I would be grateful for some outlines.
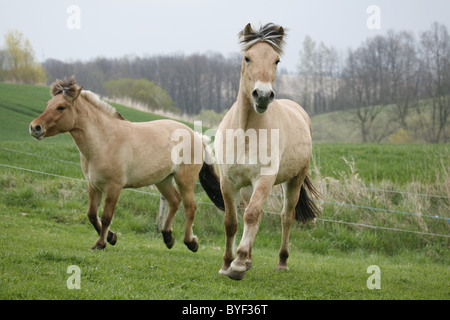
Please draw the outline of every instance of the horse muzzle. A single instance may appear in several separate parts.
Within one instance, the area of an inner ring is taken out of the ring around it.
[[[44,137],[46,132],[42,126],[38,124],[34,125],[31,122],[29,129],[30,135],[39,140],[42,140]]]
[[[255,86],[254,90],[252,92],[252,96],[254,104],[254,108],[256,112],[260,114],[264,113],[267,109],[270,103],[274,100],[275,96],[275,94],[273,90],[271,85],[268,83],[262,83],[258,81]]]

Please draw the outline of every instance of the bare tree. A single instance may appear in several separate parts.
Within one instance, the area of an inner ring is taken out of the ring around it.
[[[446,26],[438,23],[434,23],[429,31],[422,33],[421,38],[421,60],[422,62],[421,71],[423,78],[422,82],[425,86],[426,96],[431,99],[431,118],[429,122],[423,121],[423,125],[426,127],[428,136],[424,138],[430,142],[436,143],[446,139],[445,129],[450,113],[450,37]],[[422,112],[421,108],[417,108],[419,112]]]
[[[355,110],[354,121],[359,124],[361,133],[361,138],[363,142],[373,142],[380,141],[383,137],[387,135],[386,131],[381,131],[377,133],[371,131],[377,117],[385,107],[385,103],[386,99],[385,94],[388,87],[386,83],[388,77],[386,67],[386,48],[384,39],[380,36],[369,40],[363,45],[353,52],[349,52],[349,54],[344,72],[344,77],[345,87],[349,94],[348,104]]]

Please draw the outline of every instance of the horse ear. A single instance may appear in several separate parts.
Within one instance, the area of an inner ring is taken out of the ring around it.
[[[74,97],[73,96],[72,101],[75,101],[77,99],[81,92],[84,86],[80,86],[76,91],[76,93]]]
[[[255,32],[252,28],[250,23],[248,23],[245,27],[243,31],[243,35],[245,36],[247,35],[254,34]]]
[[[278,30],[278,34],[281,36],[284,36],[285,32],[283,27],[281,25]]]

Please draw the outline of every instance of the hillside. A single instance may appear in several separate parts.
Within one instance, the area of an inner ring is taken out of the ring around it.
[[[428,143],[431,131],[431,117],[432,111],[431,106],[431,102],[425,101],[421,101],[421,110],[411,109],[405,119],[408,129],[402,129],[399,122],[396,118],[395,107],[391,105],[384,107],[375,119],[370,129],[368,136],[370,142],[395,143],[395,144],[408,143]],[[313,129],[313,138],[314,142],[330,143],[362,143],[361,125],[356,114],[356,110],[345,110],[316,115],[311,117]],[[442,134],[448,138],[450,134],[450,123],[448,121]]]
[[[45,110],[46,102],[51,98],[49,92],[49,87],[28,85],[21,85],[6,83],[0,83],[0,118],[3,124],[0,128],[0,134],[1,140],[14,141],[30,141],[34,140],[29,134],[28,129],[29,123]],[[137,110],[115,103],[111,103],[127,120],[138,122],[149,121],[166,118],[165,117],[150,113]],[[60,135],[52,138],[52,141],[66,140],[68,137],[65,135]],[[192,126],[191,124],[185,122],[187,125]]]

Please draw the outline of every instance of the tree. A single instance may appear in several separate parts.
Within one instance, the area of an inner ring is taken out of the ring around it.
[[[322,41],[318,46],[309,36],[306,36],[303,42],[303,47],[300,53],[300,58],[301,62],[299,66],[299,73],[302,77],[303,83],[303,87],[300,104],[307,107],[311,114],[328,112],[332,110],[331,102],[335,99],[338,86],[339,76],[341,71],[340,69],[339,56],[335,48],[326,46]]]
[[[412,107],[416,106],[419,99],[418,81],[419,77],[419,61],[417,55],[416,43],[413,34],[406,32],[388,32],[387,38],[388,44],[388,54],[392,81],[390,85],[391,91],[391,99],[394,104],[394,114],[398,123],[403,130],[408,130],[407,117],[410,113]]]
[[[355,111],[355,121],[360,125],[362,142],[378,142],[393,132],[389,131],[390,122],[384,123],[384,128],[373,130],[376,119],[387,104],[391,102],[392,95],[391,90],[393,80],[392,75],[392,64],[389,63],[388,44],[387,39],[381,36],[377,36],[368,40],[355,51],[349,53],[349,55],[344,73],[345,90],[349,93],[349,103]]]
[[[425,87],[426,95],[431,101],[431,118],[428,123],[424,121],[424,125],[427,129],[427,135],[426,140],[437,144],[441,139],[445,139],[445,129],[450,113],[450,37],[447,29],[445,25],[434,23],[429,31],[422,33],[421,38],[421,55],[422,65],[421,72],[423,76],[422,82]],[[420,107],[417,111],[421,112]]]
[[[8,32],[5,36],[5,48],[2,55],[2,67],[7,73],[6,80],[20,83],[35,84],[44,84],[46,81],[46,75],[45,71],[41,65],[35,61],[35,54],[33,49],[29,40],[25,38],[23,34],[16,30]]]
[[[300,58],[299,73],[303,79],[303,92],[302,92],[300,104],[306,108],[313,114],[315,113],[314,106],[314,102],[313,98],[315,91],[316,87],[315,72],[315,59],[316,43],[312,40],[310,36],[306,36],[303,42],[303,47],[300,53]]]

